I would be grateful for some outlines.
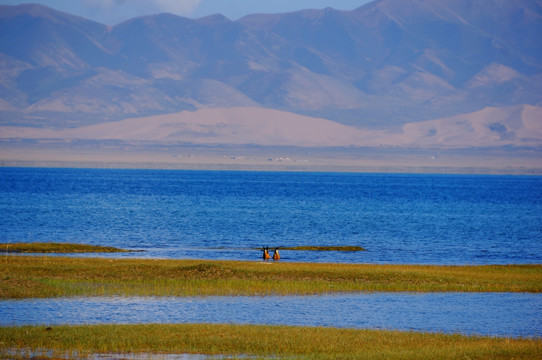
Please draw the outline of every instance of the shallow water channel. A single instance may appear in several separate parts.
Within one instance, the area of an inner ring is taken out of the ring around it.
[[[120,323],[219,323],[318,326],[381,329],[392,329],[414,331],[455,333],[513,337],[542,337],[542,294],[511,293],[363,293],[315,296],[219,297],[103,297],[10,300],[0,301],[0,326]]]

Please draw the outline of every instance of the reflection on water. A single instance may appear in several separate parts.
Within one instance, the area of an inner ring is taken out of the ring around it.
[[[42,359],[40,358],[49,359],[75,359],[100,360],[218,360],[235,358],[236,359],[252,359],[257,357],[245,355],[218,355],[196,354],[163,354],[141,353],[134,354],[124,353],[99,353],[78,357],[77,353],[71,352],[67,353],[64,355],[45,350],[43,351],[31,349],[0,349],[0,355],[4,355],[9,358],[26,359]]]
[[[435,293],[431,294],[409,293],[367,293],[317,296],[222,297],[149,298],[145,297],[107,297],[85,298],[36,299],[0,301],[0,325],[7,326],[29,324],[55,325],[60,324],[138,323],[215,323],[262,324],[364,328],[455,333],[518,337],[542,337],[542,298],[541,294],[511,293]]]

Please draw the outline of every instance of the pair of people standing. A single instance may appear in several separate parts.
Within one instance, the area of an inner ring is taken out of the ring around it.
[[[263,248],[263,260],[266,261],[270,259],[271,259],[271,255],[269,253],[269,248],[267,247],[265,248]],[[275,248],[272,258],[274,260],[279,260],[280,258],[279,251],[278,253],[278,248]]]

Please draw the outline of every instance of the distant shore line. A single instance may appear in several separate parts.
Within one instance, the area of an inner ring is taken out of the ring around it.
[[[288,165],[246,164],[234,163],[230,164],[216,163],[173,163],[161,161],[154,162],[111,162],[89,161],[63,161],[57,160],[35,161],[5,160],[0,167],[13,168],[51,168],[90,169],[131,170],[182,170],[205,171],[280,172],[315,172],[350,173],[415,174],[464,175],[507,175],[542,176],[542,168],[524,166],[512,167],[454,166],[405,165],[390,165],[386,166],[364,165],[321,165],[317,164],[311,165]]]

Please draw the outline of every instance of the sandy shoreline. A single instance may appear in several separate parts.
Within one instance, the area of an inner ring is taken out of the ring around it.
[[[176,145],[155,147],[146,145],[126,144],[22,144],[0,144],[0,165],[6,167],[55,167],[78,168],[158,169],[209,170],[272,171],[370,172],[379,173],[417,173],[542,175],[542,160],[539,152],[531,150],[510,151],[490,149],[469,151],[458,149],[412,149],[390,148],[309,148],[278,147],[197,147]]]

